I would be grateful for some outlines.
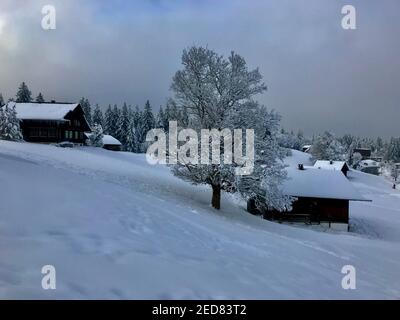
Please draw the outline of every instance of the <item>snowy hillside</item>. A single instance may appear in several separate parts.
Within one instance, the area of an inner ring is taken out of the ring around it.
[[[0,141],[0,298],[103,298],[206,299],[211,298],[272,299],[276,298],[291,299],[316,298],[333,299],[380,298],[400,298],[400,192],[390,188],[390,184],[381,178],[353,171],[349,175],[352,182],[361,194],[374,202],[352,202],[350,212],[352,233],[341,233],[299,226],[282,225],[264,220],[246,213],[242,203],[229,196],[224,197],[220,213],[210,208],[210,190],[206,187],[193,186],[172,176],[166,167],[148,165],[144,156],[89,147],[70,149],[57,148],[53,146]],[[44,291],[41,286],[41,267],[48,264],[54,265],[57,272],[57,289]],[[351,264],[357,269],[357,290],[342,290],[342,266]],[[297,164],[300,156],[305,165],[308,157],[301,153],[295,153],[288,163]]]

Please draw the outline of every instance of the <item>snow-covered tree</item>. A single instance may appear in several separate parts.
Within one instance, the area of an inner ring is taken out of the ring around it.
[[[0,107],[2,107],[5,103],[4,99],[1,93],[0,94]]]
[[[167,130],[165,126],[166,122],[167,122],[167,118],[162,107],[160,107],[159,111],[156,118],[156,127],[159,128],[164,129],[162,130]]]
[[[326,131],[322,135],[318,135],[314,140],[310,151],[314,159],[319,160],[345,160],[346,156],[346,152],[345,149],[337,139],[333,133]]]
[[[105,112],[104,117],[104,132],[107,134],[111,134],[111,132],[113,129],[113,114],[112,110],[111,105],[108,105],[108,107]]]
[[[103,147],[103,130],[101,125],[99,124],[94,124],[93,127],[92,132],[89,138],[89,143],[91,146],[98,147]]]
[[[138,134],[139,142],[141,145],[141,152],[146,152],[146,151],[148,144],[146,141],[146,136],[148,132],[156,127],[156,123],[155,119],[149,100],[147,100],[143,111],[140,118],[139,123],[136,129],[139,130]]]
[[[42,93],[39,93],[35,100],[37,103],[44,103],[45,101],[44,97],[43,97]]]
[[[293,131],[291,132],[286,132],[283,128],[278,136],[279,145],[282,147],[289,149],[301,150],[302,147],[304,143],[304,138],[301,132],[299,132],[296,136]]]
[[[136,152],[139,152],[139,144],[137,138],[137,134],[133,119],[131,118],[129,122],[129,125],[126,140],[126,151],[138,153]]]
[[[172,166],[173,173],[180,178],[195,184],[203,184],[210,185],[212,189],[212,198],[211,203],[214,208],[220,209],[221,191],[232,192],[240,191],[247,198],[261,193],[266,206],[276,207],[280,209],[291,203],[279,191],[278,184],[285,174],[281,165],[277,165],[279,156],[276,151],[279,150],[275,135],[270,136],[270,123],[262,116],[267,116],[266,111],[254,101],[254,96],[265,91],[266,87],[258,70],[249,70],[244,59],[233,52],[227,59],[206,48],[200,47],[193,47],[188,50],[184,50],[182,57],[183,69],[178,71],[173,78],[172,89],[175,94],[175,104],[181,110],[186,106],[191,130],[192,129],[199,133],[201,129],[216,129],[255,128],[256,167],[251,175],[239,177],[235,173],[235,169],[242,167],[239,163],[205,164],[179,163]],[[220,157],[224,159],[224,148],[220,148]],[[197,163],[202,163],[200,158]]]
[[[363,158],[361,154],[357,152],[352,155],[352,159],[351,164],[353,168],[357,168],[359,164],[362,160]]]
[[[130,122],[129,116],[129,112],[128,107],[126,103],[125,102],[120,113],[118,113],[117,123],[116,130],[116,137],[122,144],[125,148],[127,141],[127,136],[129,128],[129,120]]]
[[[376,152],[379,153],[381,153],[383,151],[384,147],[384,142],[382,138],[380,137],[378,137],[375,144],[376,148]]]
[[[118,107],[117,104],[115,104],[112,110],[112,131],[110,134],[115,137],[117,137],[118,133],[118,123],[120,116],[121,111]]]
[[[97,103],[93,112],[93,115],[92,120],[93,124],[98,124],[102,126],[103,128],[104,124],[104,120],[102,111]]]
[[[142,113],[137,105],[136,104],[135,109],[132,114],[132,120],[133,118],[135,128],[138,128],[139,126],[140,120],[142,116]]]
[[[89,101],[86,97],[86,100],[83,96],[79,102],[85,114],[85,117],[90,126],[91,124],[92,126],[92,119],[91,106]]]
[[[389,161],[398,162],[400,162],[400,138],[391,138],[386,150],[385,159]]]
[[[22,132],[21,132],[19,120],[17,119],[17,115],[14,103],[10,106],[7,104],[0,109],[0,138],[6,140],[11,140],[15,141],[22,140]]]
[[[32,100],[32,94],[25,82],[22,82],[17,92],[16,97],[16,102],[22,103],[31,102]]]
[[[263,106],[260,107],[256,102],[252,101],[247,104],[236,116],[235,127],[244,129],[249,127],[254,128],[255,134],[255,164],[253,174],[247,176],[243,176],[238,180],[238,190],[246,200],[253,199],[258,209],[265,210],[275,209],[279,211],[290,210],[293,198],[289,196],[283,195],[279,188],[281,184],[286,178],[286,172],[284,169],[283,159],[287,154],[286,149],[279,146],[279,126],[281,118],[276,112],[269,111]]]

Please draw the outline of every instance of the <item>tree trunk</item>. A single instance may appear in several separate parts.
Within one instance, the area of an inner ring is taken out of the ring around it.
[[[220,210],[221,194],[221,187],[218,185],[212,185],[212,191],[213,189],[212,197],[212,201],[211,203],[213,208]]]

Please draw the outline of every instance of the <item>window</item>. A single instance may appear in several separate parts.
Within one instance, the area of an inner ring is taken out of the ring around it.
[[[30,136],[33,137],[39,137],[39,128],[31,128],[30,131]]]
[[[75,131],[75,138],[76,140],[79,139],[79,132],[77,131]]]
[[[73,131],[66,130],[65,133],[65,138],[68,139],[72,139],[73,137]]]
[[[80,121],[78,120],[74,120],[74,126],[79,127],[80,125]]]

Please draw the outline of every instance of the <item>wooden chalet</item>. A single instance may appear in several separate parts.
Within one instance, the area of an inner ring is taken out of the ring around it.
[[[353,151],[353,156],[355,153],[359,153],[362,157],[362,160],[368,159],[370,158],[372,153],[371,150],[372,149],[366,148],[354,148]]]
[[[256,214],[260,214],[266,219],[270,220],[294,222],[304,222],[308,224],[320,224],[332,228],[345,231],[348,230],[349,216],[349,205],[350,201],[369,201],[362,197],[343,174],[339,171],[335,170],[327,170],[299,165],[298,169],[291,167],[287,168],[288,178],[284,183],[282,187],[283,193],[296,198],[293,203],[291,211],[281,212],[274,210],[261,211],[256,208],[254,200],[250,199],[247,204],[247,210],[251,213]]]
[[[83,110],[80,104],[50,102],[52,103],[21,103],[9,102],[7,106],[11,107],[15,104],[15,109],[19,120],[24,140],[30,142],[51,143],[55,143],[67,141],[79,144],[84,144],[86,139],[85,132],[91,131],[90,127],[87,121]]]

